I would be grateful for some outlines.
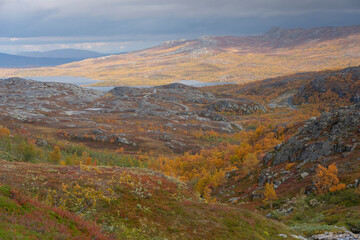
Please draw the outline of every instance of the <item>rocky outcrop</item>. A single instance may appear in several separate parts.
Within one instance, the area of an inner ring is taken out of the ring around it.
[[[208,106],[208,110],[212,111],[221,112],[229,112],[241,114],[251,114],[259,111],[262,112],[266,112],[266,108],[263,105],[251,103],[247,101],[241,101],[225,100],[221,100],[211,104]]]
[[[286,142],[275,147],[273,151],[266,154],[263,160],[266,165],[271,161],[274,166],[288,161],[293,162],[304,162],[315,161],[325,156],[329,156],[333,154],[350,152],[354,150],[358,145],[360,141],[359,137],[360,129],[360,104],[344,107],[323,114],[318,118],[313,118],[307,121],[298,131],[295,135]]]
[[[201,110],[196,112],[200,117],[207,118],[214,121],[227,121],[226,117],[225,117],[220,114],[213,112],[205,110]]]

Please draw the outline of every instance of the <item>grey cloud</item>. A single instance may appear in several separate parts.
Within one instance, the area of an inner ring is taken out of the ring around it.
[[[59,18],[72,16],[76,15],[94,17],[99,17],[107,19],[125,19],[160,16],[195,17],[217,16],[238,17],[258,15],[261,16],[278,15],[301,14],[317,11],[334,11],[338,12],[345,11],[359,12],[360,4],[359,0],[292,0],[193,0],[126,0],[59,0],[55,1],[43,0],[1,0],[2,5],[6,11],[1,14],[7,16],[15,14],[25,15],[33,15],[39,12],[52,10],[54,13],[52,17]]]
[[[29,47],[37,45],[46,48],[60,44],[70,44],[93,43],[93,47],[106,48],[101,44],[108,42],[108,46],[114,46],[113,42],[126,42],[125,46],[146,46],[163,41],[180,38],[194,38],[203,35],[238,35],[259,34],[274,26],[287,27],[313,27],[335,25],[352,25],[360,23],[360,0],[354,0],[199,0],[44,0],[0,0],[0,37],[34,38],[33,42],[11,41],[7,43],[0,41],[0,45],[6,46],[15,45]],[[49,37],[53,37],[50,42]]]

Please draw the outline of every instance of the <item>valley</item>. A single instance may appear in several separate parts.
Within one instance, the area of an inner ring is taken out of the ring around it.
[[[169,41],[151,48],[110,56],[99,55],[95,52],[70,50],[74,54],[89,54],[94,57],[58,66],[38,68],[0,68],[0,134],[0,239],[254,239],[337,239],[360,239],[360,26],[342,27],[303,28],[291,29],[274,28],[262,35],[243,37],[203,37],[193,40]],[[64,52],[42,52],[49,56]]]
[[[207,86],[199,88],[177,83],[144,88],[130,87],[116,87],[107,92],[83,88],[69,83],[41,82],[16,78],[1,79],[0,84],[1,101],[0,116],[2,126],[0,133],[1,194],[2,208],[0,216],[5,224],[0,230],[4,232],[13,231],[21,238],[32,233],[11,227],[12,221],[23,227],[20,217],[31,218],[31,209],[16,210],[21,202],[47,212],[41,217],[46,220],[51,210],[69,220],[61,220],[63,230],[71,223],[80,228],[84,238],[95,236],[101,239],[282,239],[284,235],[289,239],[305,239],[312,236],[324,237],[321,233],[345,234],[356,239],[359,227],[359,148],[360,112],[358,99],[360,95],[359,80],[360,66],[338,70],[301,73],[244,84]],[[336,163],[336,177],[346,188],[319,194],[314,182],[317,177],[319,165],[326,167]],[[58,236],[59,223],[54,223],[53,230],[46,228],[40,231],[47,236]],[[267,183],[272,183],[276,196],[264,201]],[[84,219],[95,226],[93,232],[82,226]],[[67,230],[68,239],[74,234]]]

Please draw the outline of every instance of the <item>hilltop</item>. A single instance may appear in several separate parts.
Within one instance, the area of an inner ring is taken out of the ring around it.
[[[246,37],[216,36],[203,37],[195,40],[185,40],[169,41],[154,47],[138,51],[86,60],[50,68],[26,69],[13,70],[9,69],[1,69],[0,77],[19,76],[73,76],[86,77],[102,81],[96,85],[106,86],[127,85],[159,85],[181,80],[196,80],[206,82],[234,82],[239,83],[250,82],[267,78],[303,72],[324,70],[359,65],[360,45],[360,26],[350,26],[346,27],[331,27],[307,29],[286,29],[274,28],[263,35]]]

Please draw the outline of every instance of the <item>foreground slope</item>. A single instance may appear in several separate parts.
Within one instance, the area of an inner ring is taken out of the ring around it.
[[[58,208],[48,206],[17,191],[12,189],[9,186],[5,185],[0,187],[0,239],[4,240],[19,239],[92,239],[109,239],[105,235],[100,232],[100,227],[88,221],[85,221],[80,217]]]
[[[0,161],[1,183],[9,185],[25,193],[33,195],[51,205],[66,209],[86,219],[96,221],[102,228],[105,234],[116,239],[281,239],[278,234],[283,233],[288,234],[292,232],[283,225],[246,210],[221,205],[204,203],[196,196],[182,183],[150,170],[131,168],[76,166],[58,166]],[[0,195],[1,204],[0,213],[2,213],[1,223],[7,224],[6,211],[22,211],[20,206],[12,201],[8,195]],[[23,226],[23,233],[30,232],[30,226]],[[28,207],[33,208],[32,202],[28,202]],[[32,224],[38,224],[34,219]],[[53,230],[57,231],[56,224]]]
[[[159,85],[181,80],[196,80],[208,82],[234,82],[238,83],[249,82],[276,76],[308,71],[314,71],[352,66],[360,64],[360,26],[350,26],[348,27],[332,27],[309,29],[273,29],[261,36],[241,37],[204,37],[194,40],[169,41],[155,47],[139,51],[87,60],[63,65],[56,67],[34,69],[28,70],[24,69],[18,70],[4,69],[0,71],[0,77],[21,76],[72,76],[87,77],[103,81],[98,84],[103,86],[128,85]]]

